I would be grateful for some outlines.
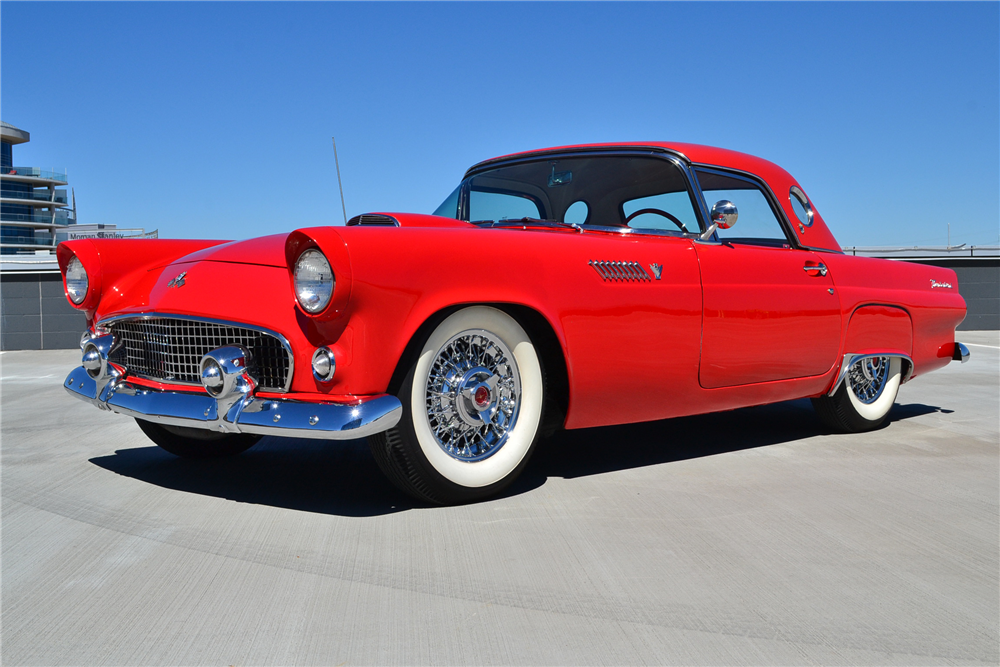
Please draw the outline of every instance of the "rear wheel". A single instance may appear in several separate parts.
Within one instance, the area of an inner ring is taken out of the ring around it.
[[[861,359],[850,367],[841,385],[833,396],[824,396],[811,399],[821,420],[835,430],[845,432],[861,432],[874,429],[883,423],[895,401],[901,379],[902,361],[897,357],[880,356]]]
[[[262,436],[247,434],[229,434],[206,430],[157,424],[149,421],[136,419],[137,424],[147,437],[164,450],[179,457],[194,459],[205,459],[225,457],[239,454],[256,444]]]
[[[428,337],[403,380],[399,394],[404,410],[399,423],[392,429],[368,438],[375,460],[392,482],[405,492],[424,501],[440,504],[469,502],[494,495],[511,483],[525,467],[534,447],[542,417],[544,394],[544,375],[539,356],[527,333],[512,317],[495,308],[479,306],[462,309],[443,320]]]

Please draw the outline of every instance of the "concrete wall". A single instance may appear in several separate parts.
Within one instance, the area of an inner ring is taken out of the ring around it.
[[[86,327],[84,315],[70,306],[65,298],[60,274],[56,272],[19,274],[7,272],[0,275],[0,350],[45,349],[69,349],[78,347],[80,336]],[[1000,258],[979,258],[911,259],[907,261],[951,268],[957,272],[960,292],[967,301],[968,315],[958,330],[1000,330]]]
[[[64,294],[62,280],[59,272],[18,274],[8,273],[0,274],[0,350],[70,349],[78,347],[80,338],[86,326],[86,319],[84,315],[69,305]]]

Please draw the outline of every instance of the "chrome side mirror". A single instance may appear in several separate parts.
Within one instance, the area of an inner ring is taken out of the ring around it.
[[[736,206],[731,202],[727,200],[720,200],[714,204],[711,210],[711,223],[709,227],[700,237],[701,240],[707,240],[714,234],[717,229],[728,229],[734,226],[738,218],[738,211]]]

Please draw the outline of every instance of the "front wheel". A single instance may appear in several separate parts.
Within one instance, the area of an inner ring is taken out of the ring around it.
[[[470,502],[494,495],[511,483],[524,468],[533,450],[541,421],[545,387],[543,366],[529,336],[513,318],[496,308],[478,306],[466,308],[447,317],[430,334],[404,378],[399,395],[404,411],[397,427],[368,438],[376,463],[396,486],[416,498],[437,504]]]
[[[841,385],[833,396],[822,396],[811,400],[822,421],[835,430],[843,432],[860,432],[873,430],[883,423],[895,401],[900,383],[902,363],[899,357],[880,356],[863,358],[851,365]]]
[[[137,424],[146,436],[165,451],[183,458],[198,459],[220,458],[239,454],[256,444],[262,436],[247,434],[227,434],[207,430],[163,425],[140,419],[136,419]]]

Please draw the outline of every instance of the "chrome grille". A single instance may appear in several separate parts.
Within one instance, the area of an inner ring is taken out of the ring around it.
[[[606,261],[592,261],[588,262],[605,281],[611,280],[618,281],[651,281],[650,277],[640,263],[636,262]]]
[[[111,356],[110,360],[125,367],[131,375],[177,383],[200,384],[199,364],[203,356],[211,350],[227,345],[240,345],[250,351],[249,372],[263,390],[284,391],[290,379],[291,361],[288,351],[277,337],[263,331],[241,326],[208,321],[154,316],[117,320],[105,325],[122,344]]]

